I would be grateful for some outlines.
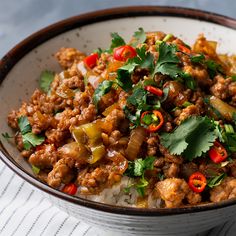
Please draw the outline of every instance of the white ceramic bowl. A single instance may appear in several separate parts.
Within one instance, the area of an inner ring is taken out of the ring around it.
[[[7,54],[0,62],[0,99],[1,103],[0,124],[0,132],[12,132],[7,125],[6,118],[9,111],[20,106],[21,101],[29,99],[30,95],[38,85],[38,79],[41,72],[46,69],[54,71],[61,71],[53,55],[61,47],[75,47],[88,53],[97,47],[106,48],[110,45],[110,32],[117,32],[126,39],[130,38],[134,31],[141,27],[148,31],[162,31],[176,35],[189,44],[193,43],[199,33],[204,33],[208,39],[218,41],[219,43],[218,51],[222,53],[236,53],[236,20],[225,17],[204,12],[180,8],[162,7],[136,7],[112,9],[86,14],[68,19],[50,26],[34,34],[20,43]],[[182,235],[193,234],[208,229],[226,221],[235,214],[236,206],[236,201],[232,200],[214,204],[172,209],[134,209],[122,207],[116,207],[93,202],[67,195],[56,190],[37,180],[33,175],[28,165],[20,155],[16,148],[3,140],[0,144],[0,155],[3,161],[20,176],[30,183],[55,204],[69,214],[90,223],[110,230],[122,232],[126,234],[145,235]]]

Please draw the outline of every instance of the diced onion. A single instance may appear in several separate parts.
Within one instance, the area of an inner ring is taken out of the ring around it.
[[[141,146],[146,137],[146,132],[144,128],[142,127],[136,127],[131,133],[130,139],[128,145],[128,146],[125,152],[128,159],[129,160],[135,160],[137,158],[140,151]]]

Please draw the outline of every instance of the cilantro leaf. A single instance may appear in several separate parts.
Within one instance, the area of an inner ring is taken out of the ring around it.
[[[185,82],[186,87],[192,90],[196,90],[197,84],[196,80],[189,74],[187,73],[180,73],[180,75],[184,80],[184,84]]]
[[[217,186],[220,185],[224,178],[227,177],[226,173],[222,173],[221,175],[213,177],[214,178],[210,178],[207,182],[208,182],[207,186],[208,184],[208,187],[212,188]]]
[[[123,38],[117,33],[111,33],[112,40],[110,48],[110,52],[111,51],[115,48],[126,44]]]
[[[127,171],[125,173],[127,176],[132,177],[138,177],[143,175],[146,170],[152,170],[154,165],[155,157],[151,156],[149,156],[144,159],[140,158],[135,160],[136,161],[129,161],[129,165]]]
[[[6,132],[1,134],[3,138],[6,138],[4,139],[8,140],[10,139],[14,137],[11,136]]]
[[[27,117],[28,116],[20,116],[18,120],[18,124],[22,137],[24,149],[29,150],[32,146],[34,147],[43,143],[45,139],[45,137],[40,135],[37,135],[31,132],[32,129]]]
[[[103,82],[99,84],[94,93],[93,97],[93,101],[96,106],[98,105],[98,103],[103,95],[107,94],[111,89],[112,86],[114,82],[113,81],[105,80]]]
[[[135,58],[136,62],[139,66],[140,68],[144,68],[149,69],[152,73],[154,66],[154,57],[152,53],[146,51],[146,49],[144,45],[143,47],[139,48],[136,49],[137,55],[138,53],[139,58]]]
[[[18,118],[18,124],[21,134],[23,135],[28,132],[30,132],[32,130],[31,127],[31,126],[28,120],[27,116],[22,116]]]
[[[203,54],[199,54],[201,55],[191,56],[190,55],[190,59],[192,63],[204,63],[205,57]]]
[[[139,30],[135,32],[133,36],[134,38],[133,42],[130,44],[134,47],[136,47],[138,44],[143,43],[146,41],[146,35],[143,29],[144,28],[139,27],[141,28],[137,29]]]
[[[161,74],[170,76],[172,78],[177,78],[178,76],[182,71],[177,65],[180,61],[178,57],[176,55],[177,49],[175,45],[170,45],[165,42],[161,42],[159,46],[159,56],[153,74],[154,75],[159,72]]]
[[[158,73],[158,72],[164,75],[167,75],[171,77],[172,78],[177,78],[178,76],[182,71],[176,64],[170,63],[164,63],[158,66],[158,63],[154,70],[154,74]]]
[[[159,55],[157,63],[157,65],[161,65],[165,63],[179,63],[180,61],[178,57],[176,55],[177,50],[176,46],[171,44],[167,44],[166,42],[162,42],[159,46]]]
[[[117,70],[117,75],[116,82],[124,91],[129,92],[132,88],[133,82],[132,84],[131,75],[128,70],[121,68]]]
[[[147,91],[142,88],[141,88],[138,87],[133,90],[133,94],[131,95],[127,98],[127,102],[137,107],[141,107],[140,108],[144,105],[142,104],[146,104],[146,99]]]
[[[213,79],[216,75],[218,73],[225,74],[221,65],[212,60],[206,60],[205,63],[207,67],[208,72],[210,76],[210,78],[212,78]]]
[[[236,75],[232,75],[231,78],[233,82],[236,82]]]
[[[213,144],[217,137],[215,130],[215,126],[214,125],[209,118],[205,117],[197,116],[191,116],[191,117],[182,122],[172,133],[163,133],[160,135],[161,143],[164,146],[169,150],[171,154],[181,155],[190,162],[195,158],[200,157],[202,154],[207,152]]]
[[[39,85],[42,91],[44,91],[46,93],[50,90],[50,86],[52,82],[54,79],[54,73],[50,71],[43,71],[40,76]]]
[[[24,147],[27,151],[28,150],[33,146],[34,147],[43,143],[45,139],[45,137],[40,135],[37,135],[31,132],[29,132],[27,133],[22,135],[22,136]]]

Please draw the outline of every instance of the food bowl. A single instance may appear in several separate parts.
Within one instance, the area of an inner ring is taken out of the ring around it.
[[[28,100],[30,95],[38,84],[39,75],[46,69],[54,71],[61,71],[53,55],[60,47],[75,47],[82,51],[89,53],[98,47],[105,48],[109,45],[111,32],[117,32],[126,39],[130,38],[133,32],[141,27],[148,31],[162,31],[176,35],[189,44],[193,44],[199,33],[204,33],[208,39],[219,42],[219,53],[236,53],[236,20],[222,16],[200,11],[181,8],[167,7],[154,7],[142,6],[111,9],[86,14],[70,18],[50,26],[32,35],[20,43],[2,58],[0,65],[0,99],[1,103],[0,126],[1,133],[5,132],[12,133],[5,120],[10,110],[19,107],[21,101]],[[121,232],[125,235],[129,234],[142,235],[185,235],[197,233],[213,227],[228,220],[234,215],[236,208],[236,200],[230,200],[214,204],[205,204],[189,207],[165,209],[145,209],[114,206],[99,203],[76,197],[70,196],[52,188],[35,178],[29,165],[20,155],[16,147],[3,139],[0,143],[0,155],[2,160],[16,173],[28,182],[53,203],[72,216],[108,230]]]

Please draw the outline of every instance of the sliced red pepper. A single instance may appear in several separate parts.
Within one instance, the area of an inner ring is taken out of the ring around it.
[[[74,183],[71,183],[67,184],[63,187],[62,192],[66,193],[70,195],[75,195],[77,191],[77,187]]]
[[[136,50],[132,47],[128,45],[123,45],[125,46],[121,46],[114,49],[113,56],[115,60],[122,61],[126,61],[127,59],[135,57],[137,55]]]
[[[155,132],[159,130],[162,126],[164,122],[164,119],[162,113],[156,110],[152,111],[147,111],[142,113],[141,118],[141,123],[142,123],[148,126],[147,130],[150,132]],[[144,121],[144,117],[149,114],[151,115],[153,114],[156,118],[157,123],[156,124],[155,120],[151,123],[150,124],[146,124]]]
[[[205,187],[206,187],[207,183],[206,177],[201,173],[200,172],[196,172],[192,174],[189,178],[188,184],[189,186],[194,192],[199,193],[203,191],[204,191]]]
[[[148,85],[149,86],[145,86],[144,89],[153,94],[157,95],[158,96],[162,96],[163,95],[163,91],[161,89]]]
[[[177,45],[179,50],[185,53],[190,54],[191,52],[191,50],[187,47],[183,45],[179,44]]]
[[[84,62],[91,70],[95,65],[96,67],[97,61],[99,59],[99,55],[96,53],[94,53],[84,58]]]
[[[209,155],[209,156],[214,163],[220,163],[225,160],[228,156],[226,149],[217,141],[215,141],[214,144],[213,148],[212,146],[208,153]]]

